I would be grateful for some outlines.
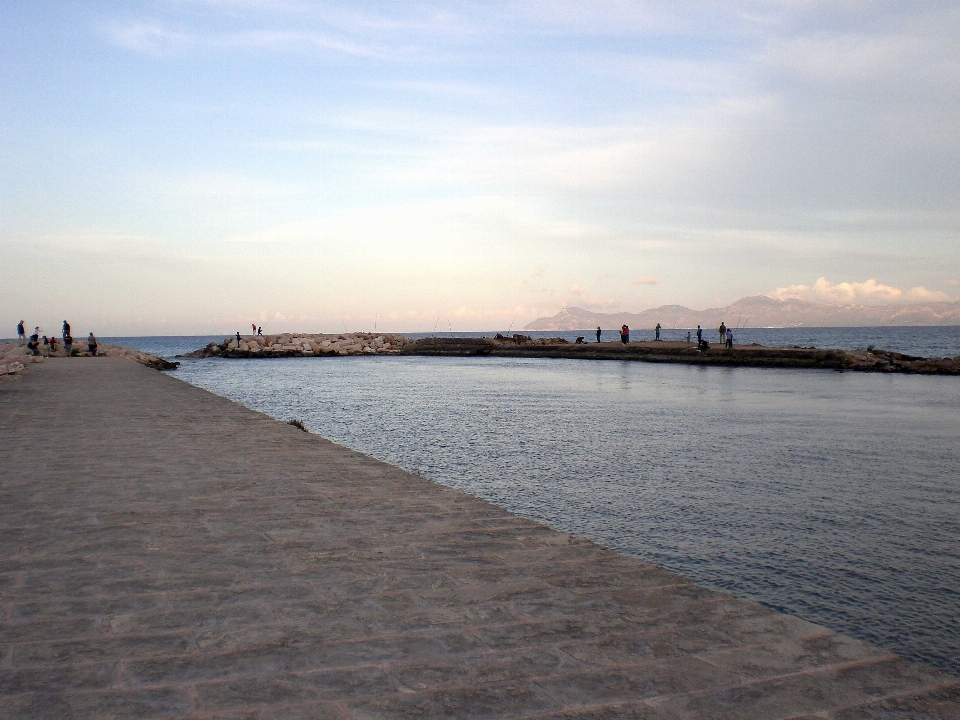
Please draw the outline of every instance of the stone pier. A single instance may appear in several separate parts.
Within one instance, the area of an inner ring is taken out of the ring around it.
[[[0,718],[212,718],[233,719],[502,718],[905,719],[960,718],[960,680],[754,603],[697,586],[677,575],[528,520],[304,432],[138,364],[115,358],[53,358],[0,389]]]

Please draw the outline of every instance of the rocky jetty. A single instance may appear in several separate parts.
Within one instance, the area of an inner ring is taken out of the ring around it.
[[[23,372],[31,363],[42,362],[47,358],[55,357],[90,357],[85,340],[80,343],[74,343],[73,350],[69,355],[63,349],[62,343],[58,342],[54,351],[41,347],[40,355],[34,356],[23,346],[14,341],[0,342],[0,378],[11,377]],[[171,370],[176,368],[179,364],[148,353],[144,353],[129,347],[100,343],[98,347],[98,356],[111,357],[121,357],[158,370]]]
[[[240,336],[239,343],[236,336],[225,338],[222,343],[211,343],[205,347],[182,356],[189,358],[222,357],[231,358],[254,358],[363,355],[391,355],[400,354],[405,346],[413,341],[400,335],[369,333],[323,334],[291,334],[259,336]]]
[[[591,343],[572,343],[559,339],[534,339],[521,334],[510,337],[480,338],[425,338],[409,344],[404,349],[404,354],[423,355],[529,357],[628,360],[728,366],[780,367],[862,371],[868,372],[960,375],[960,356],[953,358],[923,358],[875,348],[849,351],[808,347],[772,347],[750,344],[727,349],[716,345],[699,351],[695,344],[677,342]]]

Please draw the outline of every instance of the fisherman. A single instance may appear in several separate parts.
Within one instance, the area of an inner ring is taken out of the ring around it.
[[[262,327],[258,327],[257,330],[257,336],[259,337],[263,335],[262,331]]]
[[[98,344],[97,340],[91,330],[88,336],[87,341],[88,350],[92,356],[96,357],[98,348]]]
[[[596,330],[596,342],[599,343],[601,342],[601,328],[599,325]]]
[[[719,340],[721,344],[725,341],[727,328],[722,320],[718,330]]]
[[[241,336],[239,332],[238,330],[236,333],[237,350],[239,348],[241,341]]]
[[[71,334],[71,328],[68,322],[64,319],[62,326],[62,336],[64,339]]]
[[[660,341],[661,337],[660,339],[661,324],[658,322],[655,328],[655,341]]]
[[[688,330],[686,334],[686,342],[688,345],[691,341],[691,332]]]
[[[22,320],[18,323],[17,327],[18,341],[19,345],[24,345],[26,340],[25,331],[24,321]]]
[[[728,328],[726,330],[726,344],[728,349],[733,349],[733,336],[732,329]]]

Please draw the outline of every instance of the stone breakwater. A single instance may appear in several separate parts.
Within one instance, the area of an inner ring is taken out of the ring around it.
[[[952,358],[928,358],[912,356],[883,349],[845,350],[808,347],[773,347],[757,345],[742,345],[729,349],[722,346],[712,346],[699,350],[695,343],[657,341],[622,343],[573,343],[561,338],[534,338],[523,335],[484,337],[432,337],[413,340],[400,335],[367,333],[329,334],[293,334],[254,336],[229,337],[221,343],[214,343],[184,356],[194,358],[215,357],[238,358],[367,355],[400,355],[533,357],[628,360],[706,365],[770,367],[845,370],[867,372],[960,375],[960,356]]]
[[[0,343],[0,377],[14,377],[23,372],[31,363],[42,362],[47,358],[56,357],[87,357],[91,356],[84,339],[82,343],[74,343],[73,352],[68,355],[59,341],[56,351],[42,350],[40,355],[34,356],[23,346],[11,341]],[[98,347],[98,356],[107,357],[118,357],[130,360],[158,370],[171,370],[176,368],[178,364],[148,353],[144,353],[131,348],[101,343]]]
[[[184,356],[189,358],[220,357],[236,358],[370,355],[398,355],[412,341],[400,335],[371,333],[316,334],[292,333],[287,334],[260,336],[241,336],[239,342],[236,337],[226,337],[222,343],[211,343],[205,347]]]
[[[699,351],[694,343],[656,341],[623,343],[570,343],[561,339],[536,339],[521,335],[509,337],[481,338],[423,338],[404,347],[404,354],[430,355],[575,358],[580,359],[610,359],[726,366],[780,367],[861,371],[866,372],[960,375],[960,356],[952,358],[923,358],[880,349],[854,350],[821,349],[810,347],[772,347],[756,345],[735,346],[732,350],[718,345]]]

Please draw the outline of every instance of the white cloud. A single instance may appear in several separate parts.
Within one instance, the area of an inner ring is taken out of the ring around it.
[[[381,58],[398,55],[373,45],[353,42],[328,33],[310,30],[279,30],[259,29],[236,32],[210,33],[171,29],[159,23],[134,22],[126,24],[113,24],[106,28],[106,36],[118,46],[139,53],[158,56],[177,54],[190,49],[200,48],[293,51],[308,49],[328,50],[354,56]]]
[[[585,288],[575,282],[568,290],[569,295],[573,296],[575,302],[581,307],[592,310],[609,309],[620,305],[620,300],[613,298],[602,298],[592,294]]]
[[[905,289],[883,284],[873,279],[862,282],[846,282],[832,283],[822,276],[811,286],[799,284],[787,287],[780,287],[768,294],[772,297],[782,300],[791,299],[798,299],[814,302],[836,304],[854,304],[875,305],[905,302],[925,302],[946,301],[953,300],[947,293],[928,289],[922,286]]]
[[[637,285],[656,285],[660,283],[660,277],[653,277],[641,276],[634,279],[633,283]]]

